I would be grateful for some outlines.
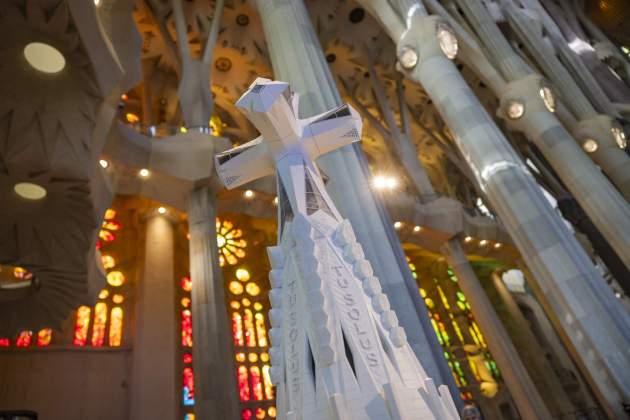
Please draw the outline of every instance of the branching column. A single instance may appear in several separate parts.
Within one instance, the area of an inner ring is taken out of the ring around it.
[[[358,239],[373,267],[376,275],[382,281],[382,287],[406,332],[410,344],[428,375],[438,384],[447,384],[456,402],[459,394],[429,321],[426,308],[418,295],[417,286],[410,272],[398,239],[382,204],[373,197],[369,188],[367,163],[359,145],[345,147],[320,158],[317,163],[330,178],[327,188],[343,216],[350,219]],[[302,118],[333,108],[341,103],[338,92],[303,3],[298,0],[258,0],[257,4],[262,20],[276,79],[288,82],[300,95],[300,113]]]
[[[399,60],[406,76],[423,86],[452,132],[457,146],[471,167],[479,183],[537,279],[553,310],[594,380],[606,396],[609,406],[619,416],[623,416],[621,402],[630,397],[630,377],[624,373],[630,370],[630,343],[626,333],[608,311],[597,289],[603,280],[584,251],[548,203],[531,175],[483,107],[454,64],[446,56],[437,39],[439,19],[415,13],[407,18],[407,29],[400,19],[398,25],[385,28],[396,42]],[[384,2],[361,0],[379,18],[384,15],[383,21],[392,22],[396,13]]]
[[[239,417],[235,373],[235,368],[231,349],[222,275],[218,260],[218,252],[216,240],[215,209],[216,198],[210,188],[202,187],[191,191],[188,208],[190,271],[192,281],[193,347],[193,363],[195,375],[195,415],[201,420],[222,419],[230,419]]]

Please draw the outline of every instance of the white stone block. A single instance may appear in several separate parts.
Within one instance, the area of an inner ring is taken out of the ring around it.
[[[275,246],[271,247],[267,247],[267,252],[268,256],[272,269],[281,269],[284,267],[285,255],[281,247],[279,246]]]
[[[373,273],[373,270],[370,263],[367,260],[363,259],[355,262],[353,266],[353,270],[356,276],[362,279],[372,277]]]
[[[381,293],[374,295],[372,298],[372,304],[375,311],[379,314],[380,314],[390,309],[390,305],[388,300],[386,296],[382,293]]]

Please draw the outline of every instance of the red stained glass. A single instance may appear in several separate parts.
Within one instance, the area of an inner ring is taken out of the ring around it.
[[[101,249],[102,245],[101,241],[99,240],[101,239],[97,240],[96,245],[96,249],[99,250]]]
[[[107,243],[111,242],[115,240],[115,235],[109,231],[101,229],[99,232],[99,236],[103,241]]]
[[[105,338],[105,331],[107,320],[108,313],[107,312],[107,304],[100,302],[95,305],[94,310],[94,319],[92,337],[91,342],[92,346],[97,347],[103,346]]]
[[[253,412],[249,409],[244,409],[243,411],[242,409],[241,416],[242,420],[251,420],[252,418]]]
[[[254,327],[253,313],[249,308],[244,310],[243,322],[245,333],[245,340],[248,347],[256,347],[256,337]]]
[[[32,331],[23,331],[21,332],[20,332],[16,340],[16,346],[19,347],[28,347],[31,343],[32,335]]]
[[[248,380],[248,372],[245,366],[242,365],[238,367],[238,373],[237,377],[239,390],[239,396],[241,401],[250,401],[250,390]]]
[[[43,329],[38,332],[37,339],[37,346],[42,347],[48,346],[50,344],[52,337],[52,329]]]
[[[184,364],[188,364],[192,363],[192,354],[188,353],[185,353],[183,356],[183,362]]]
[[[193,347],[192,334],[192,315],[190,310],[184,309],[182,312],[182,345],[185,347]]]
[[[233,312],[232,315],[233,342],[235,346],[243,346],[244,344],[243,332],[242,321],[241,315],[237,312]]]
[[[261,379],[260,370],[258,366],[252,366],[250,369],[252,387],[253,395],[253,399],[259,401],[264,399],[263,394],[262,382]]]
[[[6,338],[0,338],[0,347],[9,347],[10,345],[10,340]]]
[[[189,292],[192,290],[192,281],[190,277],[188,276],[184,277],[183,277],[181,281],[181,287],[184,291]]]
[[[87,342],[87,334],[89,326],[90,320],[91,308],[86,306],[80,306],[77,311],[77,317],[75,325],[74,334],[74,344],[80,346],[85,346]]]
[[[185,367],[183,371],[183,398],[185,406],[189,406],[194,405],[194,380],[193,369],[190,367]]]

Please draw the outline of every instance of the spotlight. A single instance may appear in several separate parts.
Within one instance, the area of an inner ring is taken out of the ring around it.
[[[273,204],[277,206],[278,204],[278,197],[276,196],[273,200]]]
[[[627,140],[624,132],[622,128],[618,127],[612,127],[611,130],[614,139],[617,144],[621,149],[625,149],[627,145]]]
[[[437,27],[437,33],[436,35],[438,39],[439,45],[442,51],[448,59],[452,60],[456,57],[458,50],[458,41],[452,29],[447,24],[443,23],[439,23]]]
[[[254,197],[254,192],[251,190],[246,190],[244,193],[245,198],[250,199]]]
[[[555,102],[555,98],[552,91],[549,87],[545,86],[544,86],[539,89],[539,94],[543,101],[547,109],[551,112],[555,112],[555,108],[556,106]]]
[[[398,221],[397,220],[394,224],[394,228],[396,229],[400,229],[402,226],[402,222]]]
[[[23,52],[24,56],[29,64],[38,71],[45,73],[57,73],[64,69],[66,62],[65,58],[59,50],[49,44],[38,42],[33,42],[25,45]]]
[[[496,249],[500,249],[502,246],[502,244],[498,242],[494,244],[494,248]]]
[[[148,177],[150,175],[150,171],[148,169],[144,168],[143,168],[138,171],[139,176],[140,176],[144,178]]]
[[[466,243],[470,243],[473,239],[471,236],[467,236],[464,238],[464,242]]]
[[[413,231],[416,232],[420,232],[422,229],[422,227],[417,225],[415,227],[414,225]]]
[[[525,108],[523,103],[515,100],[513,100],[508,103],[507,108],[507,115],[510,119],[515,120],[520,118],[524,115],[525,111]]]
[[[158,213],[164,215],[162,214],[166,214],[167,210],[165,207],[162,206],[157,209]]]
[[[487,245],[488,245],[489,241],[484,239],[479,242],[479,246],[483,247]]]
[[[100,166],[105,169],[109,167],[109,163],[108,161],[104,159],[100,159],[99,162]]]
[[[415,49],[409,46],[405,46],[401,48],[398,54],[398,60],[403,68],[406,70],[410,70],[414,68],[417,64],[418,60],[418,54]]]
[[[376,189],[382,190],[387,189],[392,190],[397,186],[398,182],[396,178],[391,176],[383,175],[378,175],[373,178],[373,184]]]
[[[596,140],[589,138],[588,138],[583,141],[582,148],[588,153],[594,153],[598,148],[598,144]]]

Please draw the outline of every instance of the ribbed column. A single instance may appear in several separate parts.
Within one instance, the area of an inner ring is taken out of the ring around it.
[[[534,373],[537,387],[541,391],[541,395],[547,404],[555,418],[572,411],[574,407],[556,375],[552,373],[553,369],[549,362],[545,357],[543,349],[538,345],[538,341],[507,287],[498,273],[494,272],[491,276],[494,287],[507,311],[516,331],[514,335],[514,344],[520,351],[529,371]]]
[[[458,283],[471,305],[471,310],[482,331],[491,353],[498,366],[523,419],[550,419],[551,415],[538,391],[530,377],[514,346],[477,278],[458,240],[454,239],[444,243],[444,254],[448,263],[454,271],[458,279]]]
[[[435,36],[435,18],[425,17],[417,20],[398,42],[399,52],[411,47],[420,54],[418,62],[406,75],[423,86],[453,134],[456,145],[473,171],[480,185],[537,279],[568,336],[606,397],[609,405],[621,415],[620,400],[630,397],[630,377],[624,373],[630,370],[630,344],[625,329],[621,329],[606,308],[607,301],[599,286],[603,280],[584,251],[551,207],[528,170],[480,103],[455,66],[441,51]]]
[[[136,420],[152,420],[162,418],[177,418],[179,414],[179,397],[181,393],[176,368],[177,352],[176,297],[176,282],[174,276],[174,242],[172,221],[167,216],[155,214],[148,218],[146,223],[145,256],[143,271],[137,291],[137,304],[135,312],[136,321],[133,348],[133,356],[130,418]]]
[[[459,394],[429,321],[426,308],[418,295],[417,287],[408,267],[397,237],[382,204],[374,198],[369,188],[367,163],[359,145],[345,147],[319,158],[317,163],[330,178],[327,188],[342,215],[350,220],[356,235],[382,284],[383,289],[407,334],[409,342],[426,372],[438,384],[447,384],[456,402]],[[300,94],[300,117],[304,118],[335,107],[342,102],[302,0],[258,0],[257,4],[262,20],[276,79],[289,82],[293,90]]]
[[[216,199],[210,188],[202,187],[191,191],[188,208],[190,272],[192,281],[193,349],[193,364],[195,376],[195,419],[204,420],[237,418],[239,414],[238,407],[234,360],[230,345],[230,332],[227,316],[222,275],[219,264],[216,237],[215,213]]]

